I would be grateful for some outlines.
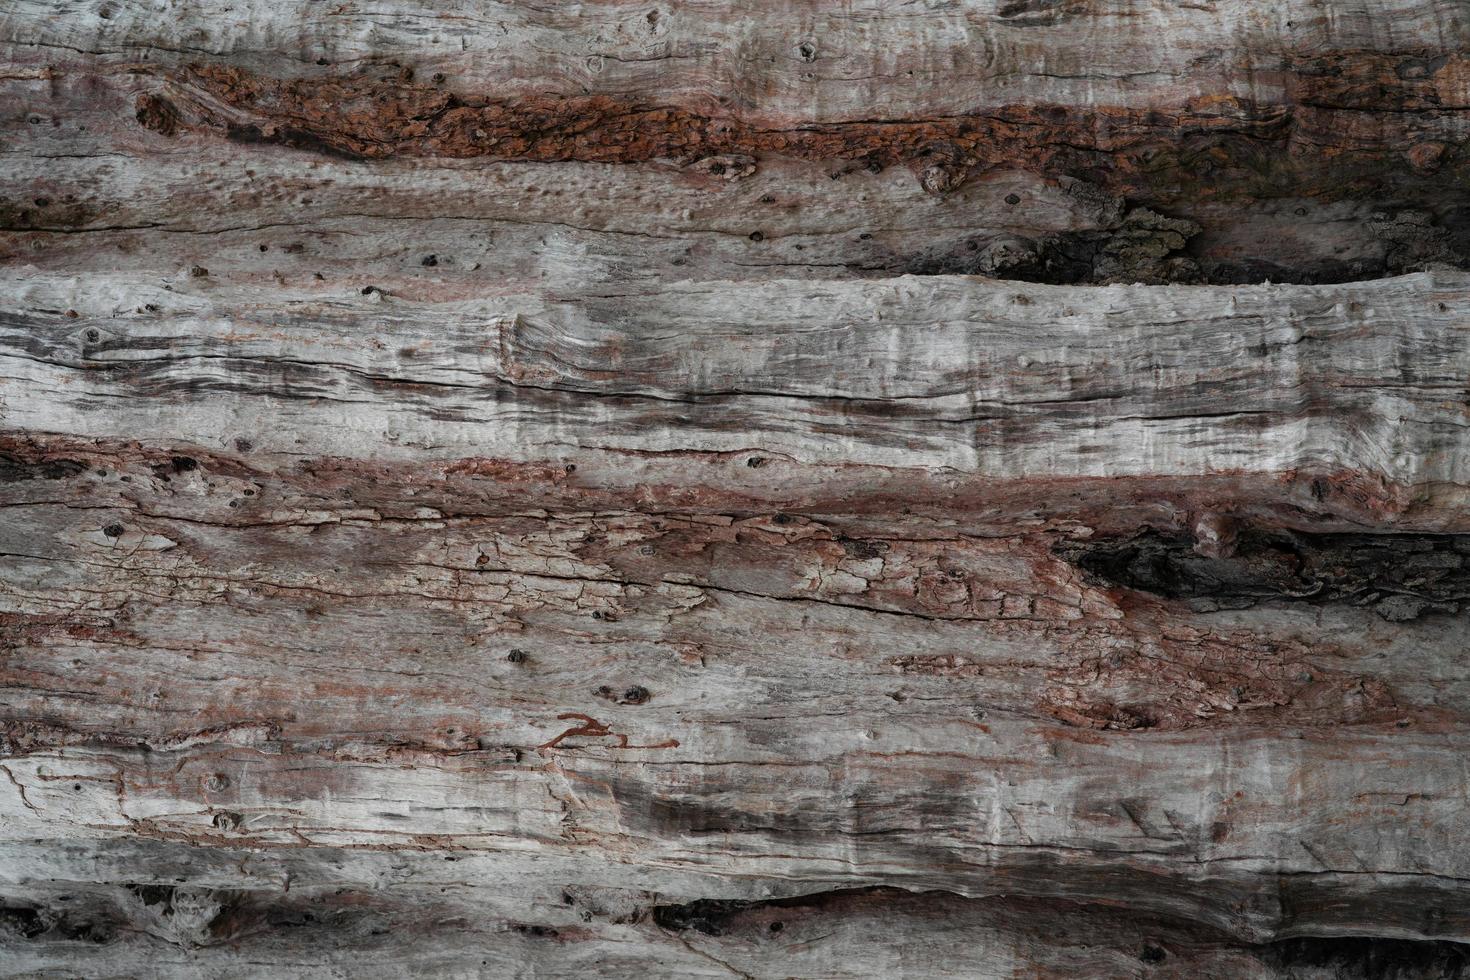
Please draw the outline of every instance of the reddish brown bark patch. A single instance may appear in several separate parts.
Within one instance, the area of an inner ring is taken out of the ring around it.
[[[136,120],[146,128],[165,136],[174,136],[180,125],[180,117],[177,109],[168,99],[156,94],[146,94],[139,97],[136,103]]]
[[[812,161],[860,161],[873,168],[908,165],[929,191],[942,194],[979,171],[1003,169],[1082,178],[1118,192],[1139,194],[1155,200],[1287,193],[1333,197],[1379,186],[1391,177],[1457,172],[1465,166],[1463,142],[1442,115],[1452,109],[1430,92],[1430,80],[1400,77],[1401,60],[1340,57],[1309,62],[1302,75],[1287,75],[1285,102],[1251,102],[1227,96],[1195,98],[1170,109],[1009,105],[957,116],[815,123],[797,119],[748,119],[719,105],[672,105],[604,95],[505,98],[455,94],[413,81],[411,71],[304,79],[271,78],[236,67],[198,65],[170,81],[180,104],[187,104],[193,123],[241,141],[274,143],[369,160],[397,156],[629,163],[758,157],[771,154]],[[139,108],[139,121],[161,132],[172,127],[167,101],[152,95]],[[1437,109],[1436,116],[1420,119],[1404,110]],[[1383,84],[1377,97],[1365,93],[1374,77]]]

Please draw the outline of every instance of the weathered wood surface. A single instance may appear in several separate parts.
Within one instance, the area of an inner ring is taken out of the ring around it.
[[[0,969],[10,975],[951,976],[1458,977],[1470,938],[1467,609],[1470,598],[1470,274],[1465,274],[1469,13],[1453,2],[788,5],[764,19],[712,5],[264,4],[171,8],[16,1],[4,10],[0,172]]]

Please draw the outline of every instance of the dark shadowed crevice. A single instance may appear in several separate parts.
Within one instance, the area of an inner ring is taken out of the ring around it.
[[[853,907],[873,902],[898,901],[907,904],[922,903],[929,898],[950,902],[968,900],[947,892],[916,893],[884,886],[869,886],[817,892],[799,896],[761,900],[701,899],[685,903],[654,905],[650,911],[653,922],[662,928],[678,932],[693,931],[712,936],[718,936],[735,931],[743,914],[748,912],[773,909],[802,910],[839,916]]]
[[[0,910],[0,938],[7,935],[11,938],[32,939],[45,933],[50,927],[50,923],[44,920],[40,911],[34,908],[11,906],[2,906]]]
[[[969,239],[959,247],[910,258],[898,271],[914,275],[975,274],[1001,279],[1063,285],[1133,282],[1153,284],[1203,282],[1204,276],[1199,262],[1184,252],[1191,238],[1200,233],[1200,226],[1191,220],[1167,217],[1145,207],[1131,209],[1114,227],[1065,233],[1036,238],[1012,235],[985,240]]]
[[[62,480],[81,474],[87,470],[87,466],[79,461],[67,459],[45,459],[30,461],[9,453],[0,453],[0,483],[11,483],[35,480]]]
[[[1149,531],[1122,541],[1092,541],[1059,547],[1057,553],[1097,581],[1173,599],[1189,600],[1197,609],[1244,608],[1269,600],[1369,607],[1389,621],[1407,621],[1431,614],[1455,614],[1470,597],[1470,535],[1390,534],[1312,534],[1283,531],[1244,531],[1225,549],[1204,555],[1189,536]]]
[[[716,936],[724,934],[730,921],[737,913],[761,905],[757,901],[703,899],[681,904],[653,906],[651,913],[654,922],[662,928],[678,931],[696,931],[707,935]]]
[[[1225,259],[1201,245],[1211,231],[1224,228],[1219,218],[1199,220],[1162,214],[1147,207],[1133,206],[1114,222],[1101,227],[1036,236],[979,234],[910,256],[890,256],[875,264],[854,266],[854,271],[884,274],[943,275],[961,274],[1054,285],[1167,284],[1249,285],[1266,282],[1311,285],[1366,281],[1439,268],[1470,269],[1470,221],[1456,209],[1439,218],[1427,210],[1379,211],[1357,225],[1357,237],[1372,247],[1346,261],[1321,254],[1301,254],[1286,262],[1278,249],[1251,254],[1234,254]],[[1263,238],[1270,233],[1246,234],[1254,219],[1243,213],[1228,228],[1237,237]],[[1308,228],[1313,219],[1302,218]]]
[[[1242,942],[1216,927],[1184,919],[1126,912],[1061,900],[1033,898],[965,897],[944,891],[912,892],[886,887],[838,889],[791,898],[767,900],[698,900],[683,904],[657,905],[651,910],[654,922],[665,930],[696,933],[732,942],[731,950],[777,932],[805,928],[823,934],[848,922],[872,924],[876,915],[898,923],[931,922],[942,929],[963,930],[966,923],[1006,923],[1022,938],[1044,936],[1060,922],[1094,937],[1098,947],[1114,947],[1140,966],[1140,976],[1173,975],[1187,957],[1209,951],[1226,954],[1237,967],[1250,960],[1266,976],[1344,980],[1450,980],[1470,976],[1470,945],[1431,939],[1418,940],[1361,936],[1293,938],[1256,943]]]
[[[1455,980],[1470,975],[1470,945],[1443,941],[1356,937],[1300,938],[1280,941],[1259,947],[1260,959],[1286,976],[1332,977],[1336,980]]]
[[[22,940],[42,942],[66,941],[89,944],[104,944],[114,940],[119,933],[118,922],[107,916],[88,917],[53,909],[24,906],[0,906],[0,952],[11,942]]]

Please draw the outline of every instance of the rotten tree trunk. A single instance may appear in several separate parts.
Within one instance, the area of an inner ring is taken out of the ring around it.
[[[9,975],[944,977],[1419,977],[1470,973],[1470,665],[1470,248],[1470,13],[1444,0],[1186,3],[1061,0],[912,5],[792,3],[764,18],[704,5],[421,3],[142,4],[12,0],[0,18],[0,559],[0,970]]]

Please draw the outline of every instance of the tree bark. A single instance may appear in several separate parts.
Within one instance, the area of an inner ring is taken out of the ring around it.
[[[1404,977],[1470,973],[1467,605],[1470,601],[1470,293],[1463,186],[1470,175],[1470,17],[1437,2],[1151,4],[1106,0],[914,5],[790,3],[764,17],[703,5],[194,4],[174,10],[17,0],[0,20],[7,115],[0,158],[0,968],[6,975]]]

